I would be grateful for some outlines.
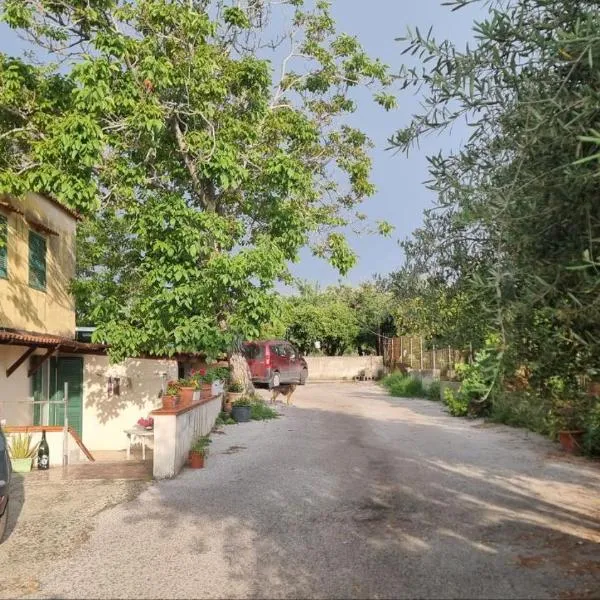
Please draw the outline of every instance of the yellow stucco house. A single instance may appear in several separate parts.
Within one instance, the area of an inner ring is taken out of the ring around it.
[[[0,420],[9,432],[26,430],[38,433],[43,426],[48,432],[57,434],[51,446],[51,463],[61,463],[61,434],[65,421],[63,395],[66,388],[68,394],[67,413],[71,442],[71,461],[93,457],[94,450],[117,450],[125,448],[127,439],[124,430],[133,426],[139,418],[146,415],[160,404],[159,395],[166,380],[177,378],[179,365],[176,360],[135,358],[120,365],[110,365],[103,345],[80,342],[76,338],[75,307],[69,284],[75,275],[75,243],[78,215],[51,197],[31,193],[21,198],[0,195]]]

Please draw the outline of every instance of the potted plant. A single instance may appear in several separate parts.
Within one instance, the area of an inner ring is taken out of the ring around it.
[[[197,381],[193,376],[187,379],[183,379],[179,381],[179,394],[180,402],[181,406],[188,406],[192,404],[194,400],[194,394],[197,388]]]
[[[238,381],[229,381],[227,385],[227,392],[223,407],[225,412],[231,413],[232,407],[234,402],[238,400],[243,396],[245,389],[242,383]]]
[[[143,417],[137,420],[137,422],[138,426],[146,430],[152,430],[154,425],[154,421],[153,417],[143,418]]]
[[[12,469],[14,472],[21,473],[25,473],[31,471],[33,459],[37,451],[38,444],[31,445],[32,439],[31,434],[24,435],[18,434],[17,436],[13,436],[9,445],[9,451]]]
[[[178,382],[174,381],[170,381],[167,385],[167,390],[165,395],[163,395],[162,400],[163,409],[173,409],[177,407],[179,400],[179,386]]]
[[[252,401],[250,397],[243,396],[232,403],[232,416],[235,421],[239,423],[247,422],[251,420],[251,411]]]
[[[192,447],[189,453],[189,463],[191,468],[198,469],[203,468],[204,466],[205,457],[208,455],[208,445],[212,442],[208,436],[201,436],[195,443]]]

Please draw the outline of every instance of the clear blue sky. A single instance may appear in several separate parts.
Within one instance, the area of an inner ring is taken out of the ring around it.
[[[378,190],[375,196],[364,203],[362,209],[372,220],[385,219],[397,228],[390,239],[374,236],[352,237],[349,241],[359,256],[358,264],[343,281],[354,283],[369,279],[376,273],[385,274],[398,268],[402,261],[402,253],[397,241],[407,237],[421,223],[423,210],[434,203],[434,195],[422,184],[428,178],[426,156],[442,149],[456,148],[467,135],[466,128],[455,128],[451,135],[431,138],[407,156],[385,150],[389,136],[409,120],[411,115],[419,110],[420,98],[408,90],[399,95],[399,109],[387,113],[369,100],[370,94],[361,95],[358,112],[353,116],[353,124],[361,127],[374,140],[373,161],[373,180]],[[405,59],[401,54],[402,45],[394,39],[405,34],[407,26],[426,32],[431,26],[436,39],[451,39],[461,47],[473,37],[472,31],[473,19],[482,17],[482,7],[478,5],[453,12],[441,4],[442,0],[332,0],[334,14],[339,30],[357,36],[371,57],[379,57],[397,72]],[[293,272],[296,276],[325,285],[335,283],[340,279],[338,273],[323,261],[312,257],[309,251],[305,251],[299,264],[293,266]],[[21,55],[23,46],[14,32],[0,23],[0,51]]]

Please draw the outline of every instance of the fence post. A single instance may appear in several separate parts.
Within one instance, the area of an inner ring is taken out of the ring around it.
[[[422,372],[424,367],[423,354],[423,339],[424,338],[420,337],[420,369]]]
[[[399,360],[402,364],[404,362],[403,351],[403,336],[400,336],[400,353]]]
[[[68,466],[68,382],[64,382],[64,396],[63,400],[64,406],[64,416],[63,439],[63,466]]]
[[[434,343],[433,347],[432,356],[432,368],[435,372],[436,366],[436,348]]]
[[[451,349],[449,345],[448,347],[448,353],[447,364],[448,370],[452,370],[454,369],[454,365],[451,363],[454,361],[451,361]]]
[[[412,335],[409,339],[409,349],[410,365],[411,370],[413,367],[413,340]]]

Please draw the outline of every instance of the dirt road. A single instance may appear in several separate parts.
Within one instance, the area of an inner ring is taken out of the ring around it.
[[[64,559],[58,546],[51,568],[37,574],[41,587],[34,597],[157,598],[307,597],[318,598],[584,598],[600,595],[600,470],[597,464],[564,457],[554,444],[528,432],[448,417],[440,405],[426,401],[390,399],[373,384],[309,385],[297,392],[294,407],[281,407],[283,415],[278,421],[226,427],[223,434],[215,436],[206,470],[184,472],[175,480],[154,484],[132,501],[102,512],[96,518],[94,531]]]

